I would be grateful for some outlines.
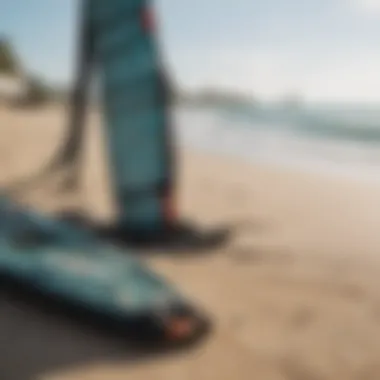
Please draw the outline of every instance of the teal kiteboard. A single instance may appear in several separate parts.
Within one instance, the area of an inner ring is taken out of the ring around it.
[[[145,0],[113,0],[108,2],[100,0],[87,0],[86,19],[89,34],[88,42],[96,70],[99,74],[104,117],[104,122],[113,172],[115,196],[119,203],[119,228],[125,232],[141,233],[144,237],[155,231],[161,231],[172,221],[173,213],[173,166],[171,137],[168,112],[168,100],[162,64],[160,60],[154,34],[155,30],[153,17],[149,7],[149,2]]]

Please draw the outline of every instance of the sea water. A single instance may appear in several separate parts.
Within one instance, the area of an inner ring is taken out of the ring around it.
[[[211,108],[177,107],[173,113],[180,144],[218,154],[231,155],[253,163],[266,163],[285,166],[300,170],[323,172],[327,174],[347,176],[356,179],[380,182],[380,106],[362,105],[311,105],[300,107],[273,106],[229,108],[217,107]]]

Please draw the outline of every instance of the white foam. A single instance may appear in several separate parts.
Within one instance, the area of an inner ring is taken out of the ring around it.
[[[238,157],[253,163],[267,163],[286,166],[309,171],[320,171],[334,175],[341,175],[363,180],[380,181],[380,145],[357,141],[340,139],[324,138],[303,134],[298,130],[289,125],[278,123],[277,125],[260,123],[245,120],[226,118],[216,111],[177,109],[174,116],[180,143],[186,146],[214,153]]]

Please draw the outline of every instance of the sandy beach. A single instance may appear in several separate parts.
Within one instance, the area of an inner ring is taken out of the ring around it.
[[[377,229],[380,224],[380,186],[316,174],[299,172],[260,165],[249,165],[239,160],[184,149],[180,153],[179,203],[182,216],[205,228],[223,225],[229,228],[231,237],[222,247],[205,252],[189,252],[180,255],[160,253],[148,255],[147,259],[151,265],[168,278],[206,310],[215,321],[215,332],[195,350],[165,357],[138,361],[124,360],[122,354],[115,360],[99,357],[74,364],[61,365],[35,374],[35,380],[143,380],[147,379],[168,380],[246,380],[380,380],[380,236]],[[52,108],[41,111],[8,111],[0,108],[0,184],[4,186],[37,170],[56,150],[65,125],[63,111]],[[19,201],[47,211],[74,206],[86,211],[96,218],[109,218],[113,213],[104,154],[101,145],[98,116],[94,114],[91,118],[91,133],[84,159],[82,190],[76,194],[57,194],[51,181],[14,197]],[[59,340],[50,344],[59,345]]]

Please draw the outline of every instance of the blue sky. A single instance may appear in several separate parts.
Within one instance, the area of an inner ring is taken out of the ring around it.
[[[155,5],[160,23],[160,34],[165,57],[175,77],[182,86],[191,89],[207,86],[216,86],[235,89],[270,99],[281,97],[290,92],[300,92],[309,100],[361,101],[380,101],[380,0],[173,0],[156,0]],[[6,33],[12,37],[29,68],[55,82],[67,82],[71,76],[75,33],[77,2],[73,0],[2,0],[0,4],[0,33]]]

